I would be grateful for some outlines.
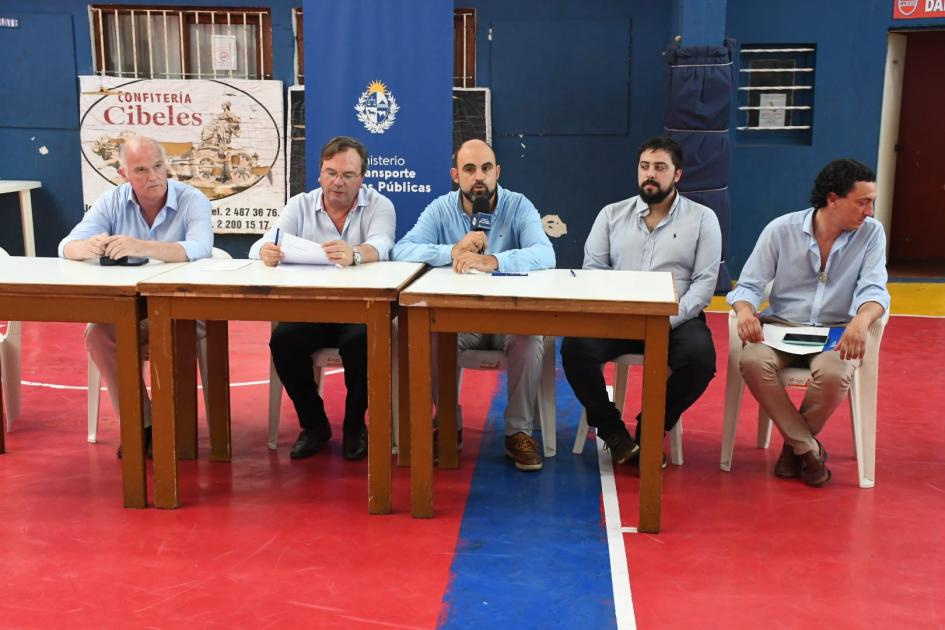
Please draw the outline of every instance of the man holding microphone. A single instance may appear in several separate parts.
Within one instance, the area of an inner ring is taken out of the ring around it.
[[[482,272],[521,273],[555,266],[554,250],[543,229],[539,215],[533,204],[523,195],[502,188],[498,183],[500,172],[493,149],[480,139],[464,142],[455,155],[451,176],[459,188],[436,199],[422,212],[416,224],[394,248],[392,258],[399,261],[423,262],[438,267],[449,265],[458,273]],[[458,335],[458,350],[477,349],[502,350],[508,355],[508,404],[505,414],[505,451],[516,467],[522,471],[541,470],[543,464],[537,442],[532,438],[535,405],[538,395],[543,349],[542,336],[506,335],[488,335],[477,333],[462,333]],[[460,447],[462,440],[462,417],[460,408],[458,418]]]

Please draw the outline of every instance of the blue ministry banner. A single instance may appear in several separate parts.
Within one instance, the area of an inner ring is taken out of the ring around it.
[[[442,0],[304,0],[306,164],[308,189],[317,188],[319,151],[331,137],[349,135],[366,144],[370,157],[365,182],[392,200],[396,208],[398,238],[411,228],[422,210],[434,198],[450,190],[452,122],[453,3]]]

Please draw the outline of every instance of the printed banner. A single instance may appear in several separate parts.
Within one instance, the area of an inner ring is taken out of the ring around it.
[[[392,0],[384,3],[373,0],[350,0],[340,3],[323,0],[306,0],[303,4],[305,13],[306,125],[306,182],[309,189],[318,187],[320,149],[329,139],[340,134],[355,137],[366,145],[370,157],[365,182],[392,200],[396,208],[398,238],[412,227],[423,208],[436,197],[450,190],[452,118],[453,4],[439,0]]]
[[[893,14],[893,19],[945,18],[945,0],[893,0],[894,9]]]
[[[131,135],[145,135],[159,142],[166,151],[169,176],[200,189],[211,200],[215,233],[263,233],[279,214],[285,203],[285,161],[282,149],[283,99],[281,81],[229,80],[132,80],[112,77],[80,76],[80,130],[84,203],[87,211],[100,195],[124,181],[118,173],[118,147]]]

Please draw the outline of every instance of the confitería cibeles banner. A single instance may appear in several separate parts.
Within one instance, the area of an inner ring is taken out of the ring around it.
[[[304,1],[307,188],[318,187],[320,149],[330,138],[341,134],[354,137],[366,144],[370,157],[365,182],[392,200],[396,208],[398,237],[410,229],[425,206],[436,197],[450,190],[449,174],[452,136],[453,3],[440,0],[347,0],[340,2],[308,0]]]
[[[80,76],[80,129],[84,205],[87,210],[101,194],[123,181],[118,171],[118,147],[131,135],[149,136],[165,147],[169,176],[200,189],[211,200],[215,233],[262,233],[275,220],[285,203],[285,163],[282,138],[283,116],[282,83],[278,81],[222,80],[141,80],[96,76]]]

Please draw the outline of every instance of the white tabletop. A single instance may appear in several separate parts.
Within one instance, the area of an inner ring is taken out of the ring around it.
[[[0,180],[0,193],[5,193],[16,192],[34,189],[41,187],[41,181],[19,180]]]
[[[143,288],[151,290],[161,287],[180,286],[229,287],[233,286],[250,287],[353,289],[399,289],[423,268],[423,263],[381,262],[341,268],[330,266],[284,264],[274,267],[268,267],[258,260],[236,259],[203,259],[148,280]]]
[[[489,274],[458,274],[448,267],[433,269],[407,287],[401,294],[407,296],[412,294],[458,296],[508,297],[578,301],[653,302],[676,304],[676,295],[671,273],[600,270],[579,270],[553,269],[529,272],[527,276],[493,276]]]
[[[134,289],[138,282],[185,265],[185,263],[165,263],[154,261],[142,266],[101,266],[97,260],[75,261],[52,257],[30,257],[10,256],[0,258],[0,285],[11,286],[101,287]]]

